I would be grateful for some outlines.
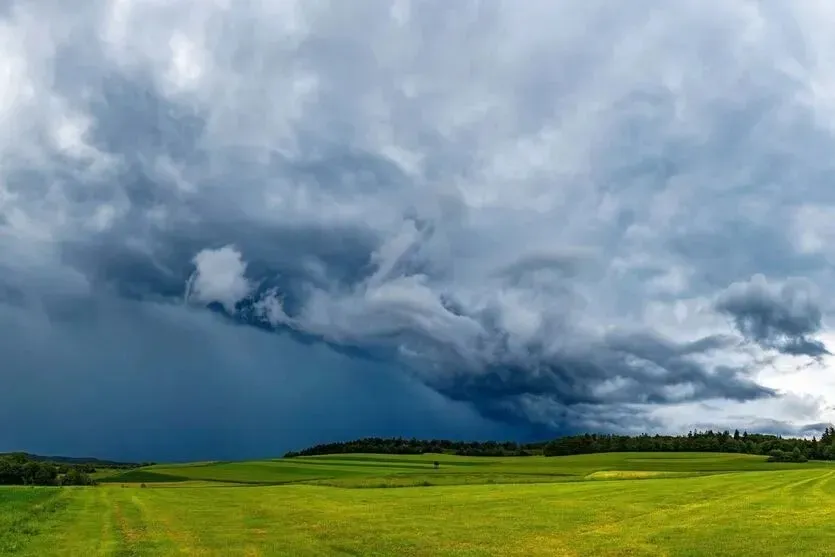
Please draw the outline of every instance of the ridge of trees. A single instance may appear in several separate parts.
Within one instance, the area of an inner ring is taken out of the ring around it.
[[[285,454],[285,458],[317,455],[359,453],[390,454],[399,454],[403,455],[431,453],[440,454],[455,454],[469,456],[528,456],[532,454],[541,454],[544,443],[521,444],[514,442],[498,442],[494,441],[480,442],[467,442],[436,439],[430,440],[370,437],[351,441],[321,444],[295,452],[291,451]]]
[[[49,460],[45,457],[23,453],[5,453],[0,455],[0,485],[92,485],[96,483],[90,475],[96,472],[96,465],[92,462],[84,462],[84,459],[66,459],[71,462],[57,462]],[[135,468],[141,464],[119,463],[94,460],[100,467],[115,468]]]
[[[434,439],[430,440],[373,437],[344,442],[320,444],[298,451],[292,451],[285,454],[285,458],[332,454],[366,453],[379,454],[419,454],[430,453],[469,456],[528,456],[532,455],[559,456],[613,452],[706,452],[737,453],[769,456],[769,461],[780,462],[803,462],[807,460],[835,460],[835,427],[827,427],[819,439],[789,438],[776,435],[735,431],[691,431],[684,435],[637,435],[589,434],[565,436],[548,441],[533,443],[499,442],[466,442]]]

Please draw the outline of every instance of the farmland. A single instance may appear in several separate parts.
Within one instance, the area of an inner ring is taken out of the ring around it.
[[[23,555],[683,555],[825,555],[834,544],[835,534],[828,526],[835,492],[835,465],[821,462],[769,463],[761,456],[700,453],[614,453],[560,457],[486,458],[431,455],[335,455],[235,463],[218,462],[154,466],[106,475],[98,487],[8,487],[0,489],[0,554]]]

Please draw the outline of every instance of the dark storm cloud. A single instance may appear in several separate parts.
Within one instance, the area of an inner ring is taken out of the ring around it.
[[[723,367],[711,369],[698,361],[697,357],[729,344],[728,339],[707,338],[697,342],[678,345],[657,337],[644,334],[618,334],[608,336],[604,341],[581,353],[534,357],[523,363],[493,363],[475,373],[454,373],[429,381],[432,386],[452,399],[472,402],[488,416],[523,416],[533,418],[527,407],[531,398],[558,404],[569,416],[597,412],[615,405],[644,404],[659,405],[717,399],[745,401],[776,396],[775,391],[759,385],[747,375],[746,370]],[[583,427],[584,419],[550,423],[569,429]]]
[[[716,302],[717,310],[731,317],[736,327],[743,336],[768,348],[773,348],[788,354],[816,357],[830,354],[823,342],[808,338],[822,330],[822,310],[813,285],[803,279],[790,279],[781,284],[770,284],[763,275],[756,275],[750,281],[733,284],[719,296]]]
[[[759,374],[762,357],[727,336],[727,325],[699,301],[760,271],[777,278],[806,274],[817,284],[830,283],[835,195],[825,184],[832,169],[831,107],[819,86],[835,68],[811,52],[831,50],[822,6],[792,6],[790,18],[772,9],[722,2],[639,3],[614,11],[609,3],[365,2],[185,2],[93,1],[75,5],[51,1],[0,3],[0,120],[0,284],[5,400],[20,423],[55,424],[2,434],[0,445],[34,443],[47,452],[125,453],[119,443],[133,435],[136,456],[219,457],[276,453],[272,448],[369,433],[463,435],[550,433],[582,429],[657,429],[684,422],[657,415],[687,405],[758,405],[782,419],[808,423],[821,419],[787,404],[784,391],[764,384]],[[822,307],[803,301],[804,287],[790,281],[781,289],[732,286],[716,306],[746,338],[785,355],[825,355]],[[57,412],[76,408],[99,429],[79,449]],[[272,429],[274,423],[306,424],[310,430]],[[804,32],[788,35],[781,24],[789,18]]]

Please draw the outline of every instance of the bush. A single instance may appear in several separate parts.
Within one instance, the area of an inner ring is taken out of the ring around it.
[[[70,467],[65,475],[61,479],[61,485],[75,485],[80,486],[93,485],[93,480],[88,474],[84,472],[78,467]]]
[[[802,463],[808,461],[808,457],[801,452],[796,446],[795,449],[790,452],[783,451],[778,449],[773,450],[769,452],[768,462],[798,462]]]

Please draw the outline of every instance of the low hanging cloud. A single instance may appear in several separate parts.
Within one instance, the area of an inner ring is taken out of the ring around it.
[[[716,309],[731,318],[735,326],[744,337],[767,348],[774,349],[786,354],[818,357],[831,354],[822,342],[810,337],[822,331],[822,311],[814,286],[807,280],[792,278],[780,284],[769,283],[763,275],[756,275],[749,281],[735,283],[719,295],[716,301]]]
[[[376,388],[416,402],[396,423],[409,424],[450,411],[436,433],[544,434],[593,428],[656,431],[702,423],[695,414],[710,406],[710,422],[777,424],[792,432],[835,418],[829,403],[795,405],[796,396],[835,397],[827,378],[830,305],[814,293],[833,283],[835,191],[826,185],[835,141],[835,104],[825,92],[835,69],[831,4],[821,1],[786,4],[641,0],[619,10],[607,2],[366,1],[161,2],[96,0],[80,4],[15,0],[0,11],[0,274],[0,337],[11,346],[27,346],[0,363],[1,382],[25,393],[42,384],[70,384],[73,376],[118,391],[120,353],[147,354],[146,366],[197,380],[194,369],[207,369],[203,405],[189,406],[190,420],[206,423],[205,438],[225,435],[211,404],[230,410],[236,383],[270,394],[283,388],[265,377],[286,354],[294,372],[321,390],[288,385],[309,399],[373,401]],[[280,420],[313,424],[307,439],[329,436],[325,406],[310,411],[296,406]],[[37,339],[48,321],[63,324],[47,330],[72,366],[42,359]],[[388,414],[370,412],[338,435],[365,434]],[[102,341],[96,334],[74,335],[81,325],[97,331],[118,322],[125,332]],[[147,312],[170,312],[164,347]],[[810,356],[819,364],[802,385],[790,374]],[[158,380],[128,364],[131,390]],[[59,396],[53,393],[17,410],[35,415]],[[159,427],[178,423],[173,400]],[[271,420],[268,400],[250,417]],[[239,367],[236,359],[251,352],[256,360]],[[778,374],[773,358],[789,359]],[[13,396],[0,392],[0,409]],[[358,401],[345,415],[369,406]],[[211,344],[208,357],[193,352]]]

